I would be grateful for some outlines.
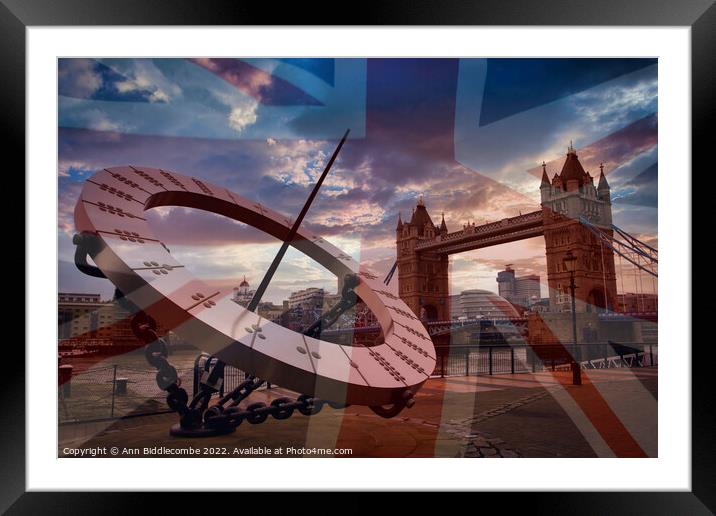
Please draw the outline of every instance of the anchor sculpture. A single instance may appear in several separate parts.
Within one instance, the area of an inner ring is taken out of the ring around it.
[[[434,346],[424,326],[399,297],[385,290],[384,282],[329,242],[299,226],[348,136],[348,130],[341,140],[295,221],[261,204],[203,180],[162,169],[139,166],[123,166],[104,169],[91,176],[84,185],[74,213],[77,234],[75,238],[77,268],[88,274],[107,278],[115,285],[122,300],[135,315],[131,325],[137,337],[147,344],[144,355],[157,370],[157,385],[168,392],[167,403],[181,415],[180,422],[171,429],[174,435],[200,436],[232,431],[244,420],[254,423],[263,422],[269,415],[282,420],[297,410],[306,415],[316,413],[326,402],[335,407],[353,404],[370,406],[377,414],[390,418],[412,404],[414,395],[432,373],[436,362]],[[155,235],[143,212],[161,206],[180,206],[205,210],[251,225],[284,242],[250,304],[245,308],[193,276]],[[255,310],[289,244],[339,276],[347,278],[341,302],[302,335],[259,316]],[[200,392],[190,401],[167,357],[166,345],[156,334],[157,322],[214,357],[202,379]],[[376,315],[384,339],[372,346],[348,346],[320,340],[320,332],[359,299]],[[241,409],[238,404],[265,381],[302,394],[296,401],[281,397],[269,406],[259,403]],[[246,381],[209,407],[211,396],[220,390],[225,363],[249,373]],[[89,255],[96,267],[86,262]]]

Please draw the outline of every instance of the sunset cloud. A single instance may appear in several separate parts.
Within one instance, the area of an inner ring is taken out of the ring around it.
[[[544,125],[543,142],[534,142],[517,132],[501,142],[510,152],[507,160],[495,149],[474,149],[486,157],[479,167],[455,160],[455,95],[458,67],[453,60],[412,61],[368,60],[365,138],[352,133],[303,223],[381,274],[387,273],[395,259],[395,227],[399,213],[409,218],[418,196],[422,195],[436,224],[443,212],[450,232],[460,229],[465,222],[485,223],[539,209],[540,161],[546,160],[550,176],[561,169],[569,139],[579,137],[568,109]],[[236,60],[196,59],[185,68],[170,60],[112,64],[125,79],[115,78],[117,94],[146,91],[144,102],[151,103],[151,95],[166,96],[161,102],[200,102],[214,107],[237,138],[163,136],[126,127],[126,118],[72,104],[72,120],[83,120],[85,125],[59,128],[59,212],[58,235],[61,261],[60,288],[80,289],[84,279],[71,265],[74,206],[82,184],[93,170],[125,164],[153,166],[199,177],[267,205],[289,216],[296,216],[334,150],[337,138],[310,138],[305,135],[329,123],[316,114],[316,102],[269,73]],[[586,87],[569,99],[572,109],[598,127],[599,138],[576,140],[582,165],[595,176],[602,161],[613,189],[615,222],[648,242],[658,242],[656,209],[657,153],[656,76],[646,68],[627,81],[616,80],[596,92]],[[271,237],[244,224],[198,210],[163,208],[146,214],[156,232],[178,259],[203,278],[228,288],[244,275],[256,286],[280,245]],[[467,288],[496,289],[495,273],[511,263],[520,275],[538,273],[546,284],[544,241],[542,237],[451,257],[451,280],[455,293]],[[315,285],[335,291],[335,278],[321,266],[291,250],[267,294],[268,300],[281,301],[293,290]],[[91,63],[71,61],[62,69],[65,93],[96,96],[106,81]],[[250,137],[262,125],[266,110],[290,104],[290,121],[279,132]],[[171,88],[171,83],[193,68],[199,72],[192,81],[208,76],[206,84]],[[490,118],[494,126],[508,122],[514,111],[504,106]],[[176,124],[191,132],[192,120],[176,114]],[[97,289],[104,283],[88,280],[87,288]],[[632,122],[625,112],[644,114]],[[112,286],[101,286],[104,295]],[[433,70],[428,81],[425,69]]]

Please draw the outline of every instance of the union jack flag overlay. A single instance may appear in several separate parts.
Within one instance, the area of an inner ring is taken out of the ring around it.
[[[656,59],[381,59],[215,58],[159,59],[87,58],[58,60],[59,136],[59,284],[61,292],[88,292],[108,301],[115,294],[111,282],[79,273],[74,263],[74,208],[84,181],[98,170],[121,165],[137,165],[172,170],[222,186],[292,218],[300,209],[343,133],[350,128],[350,136],[306,218],[303,226],[333,243],[379,275],[391,275],[396,263],[396,229],[413,220],[430,221],[442,241],[536,212],[545,198],[540,185],[555,193],[571,157],[579,188],[596,187],[608,181],[613,229],[585,220],[590,238],[614,255],[615,298],[593,303],[595,315],[583,316],[577,340],[608,344],[596,325],[619,317],[656,311],[656,275],[639,260],[653,261],[658,245],[657,150],[658,64]],[[477,246],[450,256],[446,314],[451,324],[480,318],[523,321],[523,347],[503,343],[498,356],[509,356],[511,366],[495,366],[493,351],[469,347],[486,334],[482,323],[449,342],[442,367],[424,386],[414,409],[406,414],[407,441],[372,449],[355,436],[370,434],[366,408],[344,409],[340,425],[304,427],[305,441],[338,448],[352,445],[368,456],[656,456],[655,336],[655,324],[621,339],[625,342],[641,339],[639,351],[624,356],[624,347],[576,360],[583,369],[581,390],[574,389],[568,365],[533,352],[526,321],[559,305],[569,330],[569,285],[552,283],[543,234],[495,246]],[[146,214],[161,237],[183,263],[216,287],[228,293],[257,286],[280,243],[247,225],[185,208],[160,208]],[[263,298],[278,307],[306,288],[322,289],[327,296],[339,293],[335,276],[292,249]],[[506,296],[519,313],[500,317],[467,312],[477,292]],[[506,271],[533,280],[529,299],[521,304],[510,297],[497,275]],[[70,317],[60,321],[60,336],[75,339],[98,330],[76,325]],[[113,357],[97,357],[77,367],[82,372],[112,363]],[[391,295],[405,297],[397,274],[384,287]],[[372,423],[392,439],[394,429],[378,418]],[[537,433],[552,432],[556,448],[550,449]],[[578,257],[597,271],[600,256]],[[516,427],[535,424],[532,439]],[[429,331],[439,334],[442,321],[430,320]],[[370,315],[361,314],[360,326],[371,327]],[[449,365],[460,362],[460,375]]]

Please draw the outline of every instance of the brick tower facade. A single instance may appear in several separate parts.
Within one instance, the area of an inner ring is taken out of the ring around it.
[[[602,166],[597,187],[593,177],[583,169],[575,150],[570,144],[562,171],[550,181],[544,163],[540,189],[543,214],[543,224],[546,249],[550,303],[550,311],[571,311],[571,301],[569,287],[571,277],[562,260],[569,249],[577,258],[575,268],[576,312],[586,312],[617,309],[617,288],[613,250],[602,244],[596,236],[579,221],[580,215],[611,235],[612,220],[610,190]]]
[[[404,223],[400,215],[396,231],[399,295],[417,316],[426,321],[450,320],[448,267],[449,260],[448,255],[428,252],[417,252],[415,248],[420,240],[433,240],[437,234],[447,234],[447,228],[444,219],[439,227],[434,225],[421,198],[420,197],[409,222]]]

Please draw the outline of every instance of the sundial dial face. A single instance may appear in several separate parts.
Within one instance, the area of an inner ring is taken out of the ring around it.
[[[288,389],[329,400],[354,404],[376,405],[400,402],[407,390],[414,393],[428,378],[435,366],[435,350],[426,329],[400,298],[386,291],[380,279],[320,236],[300,228],[292,245],[339,277],[357,273],[361,281],[355,291],[377,317],[385,342],[371,347],[345,346],[304,336],[265,319],[241,306],[197,278],[171,255],[155,235],[143,211],[160,206],[183,206],[216,213],[250,225],[284,241],[294,220],[226,189],[203,180],[156,168],[124,166],[100,170],[86,181],[75,209],[76,230],[98,235],[100,244],[90,256],[100,270],[136,305],[160,323],[202,350],[215,355],[226,363]]]

